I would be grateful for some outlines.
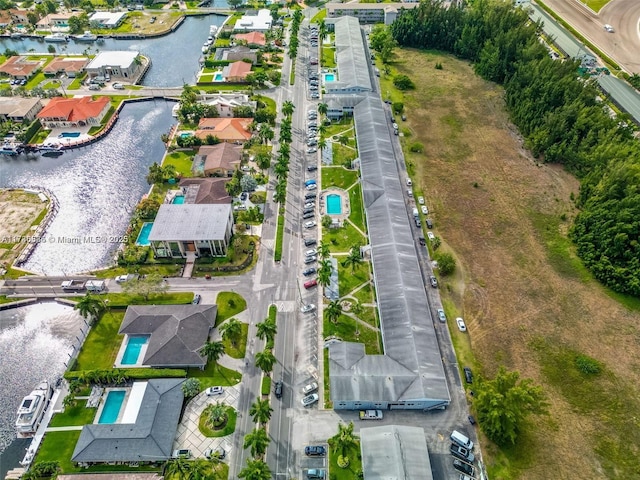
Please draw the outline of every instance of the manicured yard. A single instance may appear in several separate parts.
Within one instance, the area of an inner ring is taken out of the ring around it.
[[[52,432],[46,433],[34,462],[42,462],[55,461],[59,462],[61,468],[63,473],[68,473],[80,471],[80,468],[75,466],[71,461],[72,455],[81,432],[79,430],[75,431],[70,431]]]
[[[321,170],[321,174],[322,188],[325,189],[331,186],[335,186],[341,188],[346,189],[355,183],[358,178],[358,172],[355,170],[349,170],[339,166],[333,166],[329,167],[323,167]]]
[[[95,408],[86,408],[86,400],[78,400],[76,406],[65,408],[64,412],[55,414],[50,422],[49,426],[53,427],[72,426],[84,425],[92,423],[95,417],[97,409]]]
[[[245,357],[248,331],[248,324],[244,323],[241,323],[241,336],[235,348],[232,343],[228,339],[223,339],[223,343],[225,348],[225,353],[231,357],[237,359],[241,359]]]
[[[360,289],[351,296],[355,297],[361,304],[369,303],[373,303],[375,301],[375,297],[374,297],[372,284],[367,284]]]
[[[357,287],[369,281],[370,279],[368,262],[363,262],[355,267],[353,272],[350,266],[344,268],[340,262],[343,260],[343,257],[337,257],[338,261],[338,273],[339,277],[338,281],[339,285],[339,292],[341,296],[347,295]]]
[[[75,78],[68,87],[67,89],[70,90],[80,89],[82,83],[86,77],[86,73],[84,73]]]
[[[232,434],[235,430],[236,425],[237,413],[233,407],[227,406],[226,410],[227,416],[227,422],[224,427],[218,430],[210,428],[206,423],[206,419],[205,412],[202,413],[199,420],[199,429],[202,434],[207,437],[223,437]]]
[[[334,55],[335,53],[335,48],[328,46],[323,46],[322,49],[321,65],[326,68],[335,68],[336,64]]]
[[[271,378],[266,376],[264,376],[262,380],[261,387],[261,394],[264,395],[269,395],[271,390]]]
[[[365,350],[367,354],[380,354],[380,349],[378,335],[377,331],[359,324],[352,318],[345,315],[341,315],[335,324],[329,321],[325,316],[323,323],[323,337],[336,336],[344,341],[361,343],[365,344]],[[356,337],[356,326],[359,333]]]
[[[191,292],[169,292],[162,294],[151,294],[147,300],[142,295],[122,293],[110,293],[99,296],[103,300],[108,300],[108,305],[111,307],[124,307],[130,305],[143,305],[147,304],[158,305],[185,304],[190,304],[195,295]]]
[[[112,369],[119,348],[124,337],[123,335],[118,335],[118,331],[125,314],[125,309],[111,309],[102,315],[99,321],[96,322],[90,331],[83,345],[74,368],[77,371],[99,369]]]
[[[162,166],[173,165],[175,168],[177,173],[185,177],[191,177],[191,172],[192,162],[195,152],[190,150],[191,151],[175,151],[170,153],[166,155]]]
[[[216,322],[216,327],[225,320],[234,316],[246,309],[246,300],[240,295],[234,292],[220,292],[215,300],[218,308]]]
[[[349,196],[350,200],[351,212],[349,218],[350,221],[364,232],[366,233],[367,229],[365,221],[365,214],[363,204],[363,200],[361,190],[361,186],[358,184],[349,189]]]
[[[360,459],[360,447],[359,446],[348,449],[346,453],[350,461],[349,466],[343,469],[338,467],[337,460],[339,453],[334,453],[330,447],[329,451],[329,468],[330,478],[333,480],[351,480],[359,478],[358,474],[362,469],[362,463]]]
[[[334,229],[330,228],[328,229],[323,227],[323,241],[326,241],[330,246],[331,252],[348,252],[353,245],[365,245],[367,241],[365,237],[352,225],[348,222],[345,222],[343,227]]]
[[[235,385],[240,382],[242,375],[238,372],[227,368],[214,362],[209,362],[204,370],[194,369],[188,369],[188,377],[198,378],[200,381],[202,390],[212,386],[230,386]]]
[[[186,462],[190,464],[203,464],[205,468],[199,469],[194,468],[192,471],[203,472],[203,478],[210,480],[228,480],[228,473],[229,465],[222,461],[216,464],[206,459],[197,459]],[[174,473],[169,473],[164,475],[164,480],[181,480],[185,477],[178,472]]]
[[[312,18],[310,23],[317,23],[321,20],[325,18],[326,18],[327,12],[327,10],[323,8]]]
[[[336,142],[332,142],[332,156],[333,164],[342,166],[346,165],[350,165],[353,160],[357,157],[357,152],[355,149],[348,147]]]

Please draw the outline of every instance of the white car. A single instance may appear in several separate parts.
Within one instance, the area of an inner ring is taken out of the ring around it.
[[[304,225],[305,228],[308,229],[314,228],[316,226],[316,222],[314,221],[308,221],[310,222],[306,222]]]
[[[446,315],[443,309],[437,309],[437,311],[438,317],[441,322],[447,322]]]
[[[304,397],[301,401],[302,405],[306,407],[310,406],[317,402],[318,402],[319,398],[318,394],[314,393],[312,394]]]
[[[124,90],[125,88],[123,84],[115,82],[117,83],[113,83],[112,86],[113,89]]]
[[[607,24],[605,24],[604,27],[605,30],[610,33],[614,33],[615,30],[614,29],[611,25]]]
[[[429,213],[427,206],[423,205],[421,207],[421,212],[425,215]]]
[[[418,202],[420,205],[424,205],[425,201],[424,202],[424,198],[423,196],[419,196],[418,198]]]
[[[464,320],[460,317],[457,317],[456,319],[456,323],[458,327],[458,329],[462,332],[466,332],[467,330]]]
[[[223,387],[219,386],[213,386],[215,387],[210,387],[205,390],[207,396],[210,396],[221,395],[224,391]]]
[[[432,241],[435,239],[435,236],[433,232],[429,231],[428,230],[427,235],[428,239]]]
[[[303,305],[300,310],[302,314],[303,313],[308,313],[313,312],[316,308],[317,307],[313,304],[309,304],[307,305]]]
[[[302,389],[302,393],[305,395],[307,395],[317,390],[318,388],[318,383],[314,382],[311,383],[307,385]]]
[[[310,249],[305,251],[305,256],[315,256],[317,252],[316,249]]]
[[[305,188],[307,189],[305,190],[311,191],[317,189],[317,184],[314,183],[314,184],[307,185]]]

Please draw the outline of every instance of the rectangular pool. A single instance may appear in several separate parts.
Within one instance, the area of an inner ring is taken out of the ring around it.
[[[342,213],[341,204],[341,196],[336,194],[329,194],[326,199],[326,205],[327,205],[326,209],[328,214],[338,215]]]
[[[327,82],[332,82],[336,81],[335,74],[331,73],[328,73],[324,74],[324,81]]]
[[[185,199],[184,195],[179,195],[175,196],[172,202],[174,204],[184,204],[185,200]]]
[[[99,424],[112,424],[116,422],[126,394],[126,391],[122,390],[112,390],[114,391],[109,391],[105,400],[104,406],[98,421]]]
[[[143,336],[133,336],[128,338],[127,344],[120,363],[123,365],[134,365],[138,363],[139,356],[143,346],[147,343],[147,337]]]
[[[151,230],[153,226],[153,222],[145,222],[142,226],[141,230],[136,241],[136,245],[141,246],[149,246],[150,242],[148,238]]]

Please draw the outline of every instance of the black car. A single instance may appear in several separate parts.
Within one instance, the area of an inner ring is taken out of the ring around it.
[[[314,213],[316,208],[310,207],[303,209],[303,214],[306,215],[310,213]],[[304,216],[303,218],[305,218]]]
[[[274,393],[277,399],[281,398],[283,393],[282,394],[283,388],[283,383],[280,381],[276,381],[274,387]]]
[[[464,367],[463,369],[466,382],[466,383],[471,384],[473,383],[473,377],[471,369],[468,367]]]
[[[246,200],[248,196],[247,193],[248,192],[242,192],[240,196],[240,199],[244,201],[245,200]]]
[[[317,269],[312,267],[307,269],[302,272],[304,276],[310,276],[316,273]]]
[[[302,218],[305,219],[309,219],[315,217],[315,213],[313,211],[308,213],[303,214]]]
[[[472,466],[458,459],[454,459],[453,464],[454,468],[459,471],[468,475],[473,476],[474,470]]]
[[[304,195],[306,200],[312,199],[314,199],[318,196],[317,195],[316,193],[308,193]]]
[[[310,456],[325,456],[326,454],[326,450],[324,446],[306,446],[305,449],[305,455]]]
[[[317,242],[315,238],[308,238],[304,239],[304,245],[308,247],[311,246],[315,245]]]
[[[437,288],[438,286],[437,278],[433,275],[429,277],[429,279],[430,283],[433,288]]]
[[[312,171],[316,171],[318,169],[317,165],[311,165],[307,167],[307,171],[311,172]]]

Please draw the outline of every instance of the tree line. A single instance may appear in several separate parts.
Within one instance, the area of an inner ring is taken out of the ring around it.
[[[508,3],[477,0],[470,6],[461,7],[455,4],[445,8],[438,0],[423,0],[417,9],[403,11],[391,27],[393,38],[402,46],[443,50],[474,63],[475,72],[482,77],[504,85],[506,106],[512,120],[525,138],[525,145],[537,157],[547,162],[560,163],[582,181],[577,206],[581,209],[574,222],[570,235],[577,247],[577,253],[596,278],[615,291],[640,297],[640,148],[634,134],[636,128],[627,115],[612,116],[599,98],[602,94],[593,78],[578,76],[579,63],[575,61],[558,61],[551,59],[546,48],[539,41],[540,25],[530,21],[526,12]]]

